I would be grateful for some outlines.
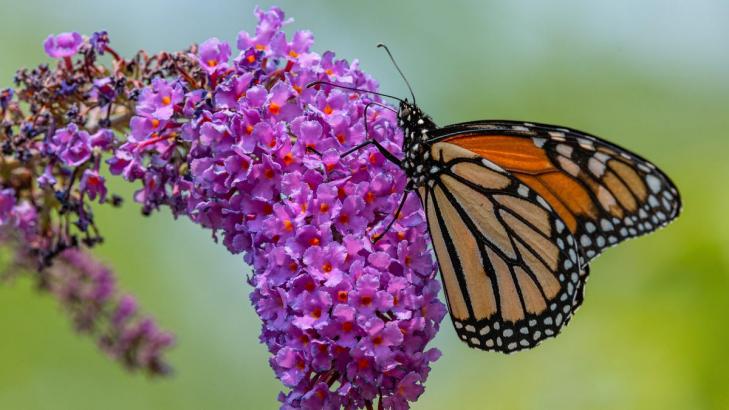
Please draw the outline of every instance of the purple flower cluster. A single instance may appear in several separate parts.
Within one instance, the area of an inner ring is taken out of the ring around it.
[[[80,330],[98,328],[98,318],[105,318],[104,331],[98,331],[102,348],[131,367],[143,367],[155,374],[164,371],[159,352],[171,344],[171,336],[158,330],[152,321],[139,318],[133,298],[112,296],[113,280],[107,270],[77,249],[76,233],[96,232],[89,202],[105,203],[108,195],[101,165],[108,164],[110,173],[143,184],[134,197],[147,213],[164,206],[215,232],[230,252],[242,255],[253,268],[251,301],[263,322],[260,339],[270,350],[270,364],[288,391],[279,395],[283,408],[380,408],[405,409],[422,394],[431,365],[441,354],[429,346],[447,309],[437,298],[440,288],[423,213],[417,196],[411,195],[400,212],[395,214],[407,183],[405,174],[375,149],[362,149],[343,157],[342,153],[367,139],[375,139],[395,156],[401,156],[402,136],[395,113],[373,95],[330,86],[308,87],[313,82],[322,81],[375,92],[377,83],[354,63],[336,59],[333,52],[312,53],[313,34],[301,30],[288,39],[282,28],[288,21],[280,9],[256,9],[258,24],[254,34],[240,32],[237,41],[238,54],[233,56],[229,44],[214,37],[186,52],[123,60],[110,48],[107,33],[95,33],[89,40],[71,32],[49,37],[44,46],[51,57],[63,59],[56,73],[43,68],[19,74],[20,97],[32,107],[60,106],[54,98],[82,101],[54,120],[39,116],[29,125],[9,90],[0,96],[1,115],[12,120],[17,134],[0,135],[19,157],[37,158],[32,169],[17,166],[31,175],[16,191],[10,181],[0,181],[0,225],[15,226],[40,243],[31,247],[54,272],[51,290],[62,300]],[[116,59],[112,73],[93,66],[95,55],[108,52]],[[113,135],[122,120],[128,123],[126,138]],[[74,69],[73,54],[83,54],[82,69]],[[52,93],[32,88],[41,83]],[[394,217],[395,224],[385,234],[384,229]]]
[[[66,249],[56,260],[53,267],[48,270],[48,276],[45,285],[59,300],[72,317],[78,330],[82,332],[94,332],[103,350],[130,369],[144,369],[153,374],[166,373],[169,369],[161,359],[161,352],[173,344],[174,338],[170,333],[160,330],[152,319],[140,316],[135,299],[129,295],[116,297],[116,288],[114,276],[110,270],[92,258],[88,253],[75,249]]]
[[[31,242],[37,241],[36,233],[37,215],[35,208],[26,200],[17,201],[15,189],[11,188],[5,188],[0,191],[0,226],[7,227],[11,226],[24,236],[24,240]]]
[[[164,351],[173,344],[172,335],[158,328],[154,321],[139,312],[131,296],[122,296],[111,271],[95,260],[85,248],[99,243],[101,238],[93,218],[92,203],[119,205],[119,197],[109,195],[102,169],[103,159],[120,145],[111,129],[122,123],[125,129],[130,117],[124,108],[130,105],[134,81],[127,81],[124,61],[111,49],[105,33],[95,33],[89,41],[77,33],[64,33],[48,37],[44,45],[48,55],[62,61],[54,68],[44,64],[32,70],[20,69],[15,78],[17,88],[0,91],[0,217],[0,245],[13,250],[14,256],[2,272],[4,278],[27,274],[36,281],[38,288],[55,296],[77,330],[94,338],[105,352],[131,370],[141,370],[152,375],[165,374],[168,368],[162,358]],[[95,58],[102,50],[116,56],[115,68],[111,70],[97,64]]]
[[[314,38],[308,31],[296,32],[290,42],[281,30],[286,21],[280,9],[257,11],[259,22],[255,35],[240,32],[237,44],[241,53],[231,61],[229,44],[214,38],[202,43],[196,55],[202,70],[207,74],[207,90],[194,89],[182,78],[158,79],[141,91],[129,138],[110,161],[112,172],[145,183],[136,197],[150,209],[166,204],[203,226],[221,233],[224,245],[233,253],[242,253],[254,269],[252,301],[263,322],[261,340],[270,348],[272,368],[291,392],[280,396],[285,408],[367,407],[378,398],[385,408],[404,408],[420,394],[431,363],[439,357],[437,349],[426,350],[427,343],[434,337],[446,309],[437,298],[439,283],[434,279],[435,266],[429,250],[425,220],[417,196],[409,198],[392,229],[377,242],[373,241],[393,216],[406,184],[406,176],[376,150],[364,149],[344,158],[339,154],[368,138],[375,138],[395,155],[400,155],[402,135],[393,112],[373,105],[364,113],[371,96],[330,87],[307,89],[307,84],[321,79],[374,92],[377,83],[352,64],[336,59],[330,51],[321,56],[309,50]],[[183,173],[174,157],[184,147],[189,159],[189,173]]]
[[[129,295],[120,296],[113,273],[86,252],[70,247],[59,254],[52,265],[42,271],[38,284],[40,288],[53,294],[72,320],[77,331],[93,335],[98,341],[103,350],[132,370],[143,369],[152,374],[162,374],[168,372],[168,367],[161,359],[161,351],[173,345],[174,339],[170,333],[160,330],[152,319],[140,316],[133,297]],[[0,191],[0,243],[15,248],[14,260],[10,268],[14,275],[18,272],[36,268],[32,244],[25,241],[38,241],[38,215],[36,209],[25,199],[17,203],[15,189],[8,188]],[[22,239],[13,243],[12,237],[19,234]]]

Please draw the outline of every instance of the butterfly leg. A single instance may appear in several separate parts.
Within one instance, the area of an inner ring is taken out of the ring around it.
[[[392,219],[388,224],[384,231],[382,233],[374,235],[373,239],[373,243],[375,243],[385,235],[392,227],[397,219],[398,219],[399,215],[403,208],[409,194],[413,190],[410,184],[408,184],[404,191],[402,198],[394,215]]]
[[[319,156],[320,157],[322,157],[322,153],[312,147],[308,146],[306,147],[306,151],[311,152]]]
[[[380,144],[377,140],[368,140],[355,146],[341,154],[340,157],[344,157],[349,155],[357,151],[370,145],[374,145],[381,154],[388,160],[402,168],[401,161]]]
[[[402,169],[401,161],[384,148],[379,142],[373,139],[368,139],[368,140],[355,146],[341,154],[340,157],[344,157],[365,147],[369,145],[374,145],[383,156],[391,162],[397,165]],[[365,138],[369,137],[369,130],[367,120],[367,112],[369,108],[373,105],[383,106],[383,107],[388,109],[390,108],[380,103],[374,102],[370,102],[365,106],[363,114],[365,131]]]

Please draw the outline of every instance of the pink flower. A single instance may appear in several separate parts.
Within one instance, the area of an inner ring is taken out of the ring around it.
[[[75,32],[65,32],[55,35],[49,35],[44,42],[44,48],[47,55],[55,59],[69,57],[77,53],[83,43],[83,39],[79,33]]]

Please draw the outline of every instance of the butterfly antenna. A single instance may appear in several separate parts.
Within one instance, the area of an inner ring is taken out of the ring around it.
[[[385,44],[381,43],[380,43],[376,46],[379,48],[384,48],[392,62],[406,84],[413,99],[413,103],[415,106],[415,98],[413,90],[409,82],[400,68],[397,63],[389,49]]]
[[[402,102],[403,100],[397,97],[390,95],[363,89],[354,88],[325,81],[315,81],[310,83],[305,87],[310,88],[319,85],[328,85],[334,87],[353,91],[363,93],[367,93],[380,96],[382,97],[391,98],[396,100]]]

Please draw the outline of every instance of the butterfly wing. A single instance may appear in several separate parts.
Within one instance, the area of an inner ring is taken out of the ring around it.
[[[439,129],[432,136],[434,140],[454,144],[477,154],[502,167],[547,200],[564,221],[578,243],[582,254],[588,262],[605,249],[626,239],[643,235],[667,224],[678,216],[681,206],[679,194],[675,186],[667,176],[650,162],[627,150],[587,133],[557,126],[509,121],[480,121],[449,126]]]
[[[537,192],[497,165],[468,150],[447,142],[433,144],[431,151],[432,165],[427,183],[418,189],[426,211],[430,230],[442,277],[452,319],[459,337],[471,347],[508,352],[532,347],[544,339],[556,335],[582,301],[582,291],[587,274],[574,237],[560,216]]]

